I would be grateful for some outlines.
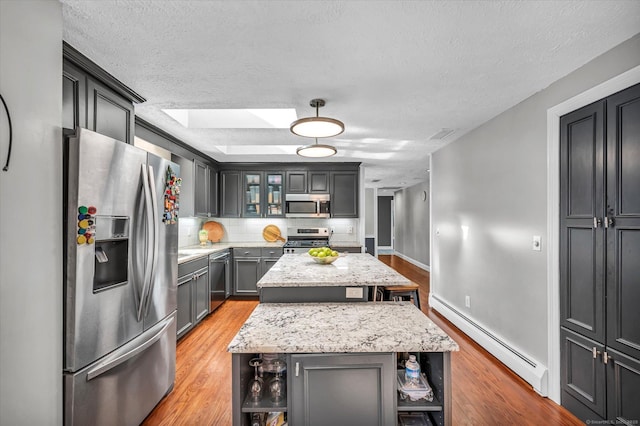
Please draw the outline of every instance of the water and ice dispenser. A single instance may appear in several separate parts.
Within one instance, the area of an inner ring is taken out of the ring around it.
[[[93,292],[95,293],[117,285],[126,284],[128,280],[130,223],[129,217],[115,216],[95,216],[95,269],[93,283]]]

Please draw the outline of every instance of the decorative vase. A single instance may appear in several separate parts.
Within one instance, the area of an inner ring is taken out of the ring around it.
[[[208,236],[208,232],[205,230],[200,230],[198,234],[199,239],[200,243],[201,246],[205,246],[207,244]]]

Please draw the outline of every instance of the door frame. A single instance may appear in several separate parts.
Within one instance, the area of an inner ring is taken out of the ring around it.
[[[561,381],[560,368],[560,303],[559,299],[560,285],[560,247],[559,243],[560,187],[560,117],[564,115],[636,84],[640,83],[640,65],[633,68],[552,107],[547,110],[547,239],[548,243],[547,258],[547,294],[548,330],[548,374],[547,389],[549,398],[560,405],[560,385]]]

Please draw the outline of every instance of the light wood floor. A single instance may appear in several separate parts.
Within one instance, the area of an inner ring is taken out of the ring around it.
[[[429,273],[395,256],[380,256],[379,259],[421,286],[420,293],[422,310],[460,345],[460,351],[452,354],[453,412],[453,425],[489,425],[493,426],[512,425],[583,425],[580,421],[562,407],[534,392],[530,386],[437,313],[428,307]],[[174,389],[155,409],[142,425],[231,425],[231,355],[225,351],[228,344],[257,304],[257,300],[229,300],[199,324],[195,329],[179,342],[177,347],[176,378]]]

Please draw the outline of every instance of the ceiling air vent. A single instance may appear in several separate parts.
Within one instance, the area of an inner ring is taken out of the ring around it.
[[[433,135],[428,139],[431,140],[441,140],[445,138],[455,132],[455,130],[454,129],[442,128],[439,132]]]

